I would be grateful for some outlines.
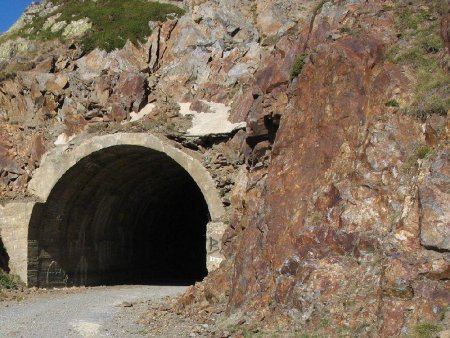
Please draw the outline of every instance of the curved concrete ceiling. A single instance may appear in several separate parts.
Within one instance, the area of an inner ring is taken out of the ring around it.
[[[190,155],[153,135],[144,133],[117,133],[113,134],[71,140],[71,144],[56,147],[43,156],[40,167],[35,172],[28,186],[28,191],[39,198],[42,202],[46,202],[52,190],[59,180],[67,171],[84,158],[95,152],[111,147],[121,145],[129,145],[140,146],[155,150],[165,154],[174,160],[189,173],[200,189],[206,201],[212,221],[217,221],[226,213],[221,201],[213,179],[207,169],[203,167],[200,161]]]

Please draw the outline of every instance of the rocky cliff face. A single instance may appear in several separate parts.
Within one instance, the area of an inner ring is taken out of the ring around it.
[[[19,47],[7,55],[12,63],[27,67],[6,77],[0,85],[0,191],[3,199],[26,198],[26,186],[45,151],[81,133],[111,133],[119,131],[146,131],[166,137],[198,152],[215,179],[228,213],[229,227],[223,239],[226,262],[203,283],[190,290],[179,302],[184,311],[210,311],[215,307],[226,306],[223,326],[240,324],[244,330],[276,330],[336,336],[398,336],[450,330],[450,229],[449,68],[449,19],[446,1],[294,1],[276,0],[246,1],[211,1],[185,0],[186,15],[151,24],[153,32],[146,42],[107,53],[98,49],[86,54],[75,39],[42,42],[44,53],[21,54]],[[223,115],[211,129],[196,129],[196,118],[214,119]],[[24,44],[16,36],[3,44]]]

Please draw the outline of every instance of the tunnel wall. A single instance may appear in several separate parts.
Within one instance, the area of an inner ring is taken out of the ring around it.
[[[206,247],[207,257],[206,261],[208,272],[218,267],[223,258],[221,251],[221,241],[225,226],[221,221],[225,211],[214,182],[208,171],[202,166],[201,162],[192,155],[178,149],[169,143],[149,134],[123,133],[111,134],[113,135],[77,137],[68,144],[58,146],[44,155],[40,166],[33,175],[33,179],[29,182],[28,189],[30,193],[37,197],[38,202],[10,203],[0,207],[0,230],[5,246],[10,258],[10,265],[11,273],[16,274],[26,283],[33,279],[35,271],[29,271],[36,260],[35,242],[28,240],[28,233],[31,218],[40,212],[40,206],[45,203],[56,184],[66,172],[81,160],[93,153],[109,147],[120,145],[131,145],[144,147],[164,153],[178,163],[192,178],[198,186],[205,199],[211,219],[206,228]]]
[[[30,202],[22,203],[16,202],[0,205],[0,234],[5,248],[9,257],[9,266],[11,274],[19,276],[23,281],[27,281],[28,249],[28,227],[32,212],[35,202]]]

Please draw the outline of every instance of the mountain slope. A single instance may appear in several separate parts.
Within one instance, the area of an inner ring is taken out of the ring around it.
[[[222,241],[226,260],[206,281],[192,288],[178,303],[179,310],[200,318],[216,310],[223,311],[221,325],[243,332],[279,332],[325,336],[383,336],[419,335],[426,327],[431,333],[450,329],[448,306],[450,299],[450,217],[449,204],[450,162],[448,111],[450,107],[449,16],[446,1],[404,1],[358,0],[338,1],[238,0],[216,1],[186,0],[184,15],[151,24],[153,34],[139,42],[149,31],[134,33],[132,42],[112,51],[87,48],[81,38],[26,42],[35,47],[17,47],[17,52],[4,56],[6,74],[0,85],[0,190],[3,200],[28,198],[26,186],[45,151],[78,135],[95,135],[122,131],[155,133],[198,153],[207,169],[212,173],[227,211],[228,228]],[[219,102],[229,110],[229,122],[246,124],[246,129],[205,137],[190,137],[193,119],[182,112],[187,103],[191,113],[208,113]],[[44,1],[36,13],[48,10]],[[15,63],[19,69],[7,70]]]

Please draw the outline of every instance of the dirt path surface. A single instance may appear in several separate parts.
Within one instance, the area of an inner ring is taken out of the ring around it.
[[[0,302],[0,337],[31,337],[35,338],[46,337],[137,337],[146,335],[145,327],[135,323],[148,307],[149,303],[160,299],[166,296],[173,296],[181,293],[187,288],[182,286],[112,286],[81,289],[74,291],[57,291],[39,295],[20,302],[14,301]],[[132,307],[134,311],[126,311]]]

